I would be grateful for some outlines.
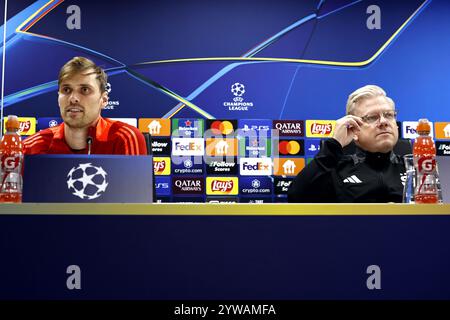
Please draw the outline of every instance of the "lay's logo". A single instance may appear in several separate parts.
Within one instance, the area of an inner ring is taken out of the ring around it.
[[[153,158],[153,162],[154,174],[157,175],[170,175],[171,169],[171,161],[170,157],[155,157]]]
[[[207,177],[207,195],[238,195],[238,177]]]
[[[217,180],[213,181],[211,188],[213,192],[216,191],[229,193],[233,188],[233,186],[234,184],[232,180],[226,181],[220,181]]]
[[[19,122],[20,126],[18,133],[21,135],[27,136],[36,133],[36,118],[28,117],[18,117]],[[4,133],[6,132],[6,128],[5,128],[7,117],[5,117],[4,120]]]
[[[307,120],[306,122],[307,134],[308,137],[331,137],[333,133],[336,121],[332,120]]]

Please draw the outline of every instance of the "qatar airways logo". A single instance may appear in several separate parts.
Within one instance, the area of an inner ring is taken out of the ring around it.
[[[279,134],[279,136],[304,136],[304,121],[300,120],[275,120],[274,119],[273,124],[274,129],[278,130]]]
[[[197,180],[176,180],[175,182],[175,186],[177,186],[179,188],[200,188],[201,186],[201,181]]]
[[[307,136],[310,137],[328,137],[332,136],[335,124],[335,121],[319,120],[307,120],[306,122],[307,132]]]
[[[200,194],[204,192],[204,179],[202,178],[198,178],[192,177],[190,178],[174,178],[173,181],[173,193],[176,194],[185,194],[183,193],[192,194]]]

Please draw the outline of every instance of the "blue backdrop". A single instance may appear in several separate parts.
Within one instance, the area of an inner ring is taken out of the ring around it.
[[[120,102],[103,113],[109,117],[196,117],[209,118],[336,119],[343,114],[346,97],[356,88],[369,83],[378,84],[397,102],[400,120],[415,120],[425,116],[434,121],[446,121],[450,119],[449,63],[450,43],[445,40],[450,30],[450,3],[444,0],[398,1],[347,1],[343,0],[311,1],[268,0],[254,1],[165,1],[161,2],[127,1],[125,9],[122,1],[21,1],[10,2],[6,64],[5,97],[6,112],[25,116],[44,117],[59,116],[56,101],[56,79],[59,68],[72,56],[81,55],[90,57],[109,71],[111,87],[110,100]],[[253,102],[253,107],[246,111],[230,111],[222,103],[233,98],[230,88],[236,81],[245,85],[244,101]],[[372,14],[366,12],[368,5],[379,5],[381,29],[370,30],[365,24]],[[71,4],[80,8],[80,29],[68,30],[67,22],[72,16],[66,11]]]

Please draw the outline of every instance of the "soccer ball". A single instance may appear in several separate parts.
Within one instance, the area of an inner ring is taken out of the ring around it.
[[[234,96],[242,96],[245,92],[245,86],[243,84],[239,83],[234,83],[231,87],[231,92],[232,92]]]
[[[69,172],[67,176],[68,178],[67,182],[68,188],[72,193],[74,195],[82,199],[92,200],[100,197],[102,193],[107,189],[108,183],[106,180],[107,173],[103,169],[102,167],[98,167],[94,166],[90,163],[84,163],[72,168]]]

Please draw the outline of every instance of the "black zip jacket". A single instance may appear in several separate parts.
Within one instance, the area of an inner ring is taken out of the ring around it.
[[[288,202],[317,203],[327,203],[331,202],[342,203],[362,202],[371,203],[402,202],[403,185],[401,181],[405,179],[405,171],[403,159],[392,151],[388,153],[371,153],[356,147],[356,152],[350,155],[344,154],[343,148],[337,140],[332,138],[325,141],[320,151],[316,156],[295,178],[289,190],[288,197]]]

